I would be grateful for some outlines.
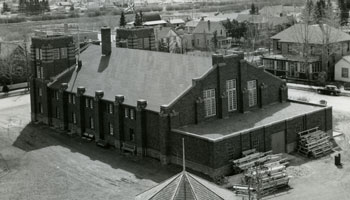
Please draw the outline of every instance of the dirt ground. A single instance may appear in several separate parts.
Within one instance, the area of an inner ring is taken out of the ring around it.
[[[134,199],[134,196],[177,173],[181,170],[172,166],[164,167],[159,166],[159,162],[149,159],[139,160],[128,155],[123,156],[110,149],[102,149],[94,144],[81,139],[68,136],[41,125],[28,125],[30,118],[30,112],[29,95],[0,99],[0,200],[69,200],[92,199],[96,200],[115,199],[121,200],[128,199]]]

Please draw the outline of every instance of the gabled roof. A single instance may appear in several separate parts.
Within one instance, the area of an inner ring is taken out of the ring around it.
[[[58,89],[61,83],[68,83],[68,91],[76,92],[78,86],[84,86],[86,89],[85,95],[94,96],[96,90],[104,90],[104,95],[103,99],[114,101],[116,95],[124,95],[125,99],[124,103],[127,105],[136,106],[138,99],[145,99],[148,104],[146,108],[148,110],[159,112],[161,105],[168,105],[175,100],[192,86],[192,79],[200,77],[207,73],[212,67],[212,62],[211,58],[207,58],[177,54],[172,54],[159,52],[112,47],[112,51],[110,56],[101,56],[101,46],[91,45],[80,55],[82,62],[82,66],[79,71],[75,70],[64,75],[50,86]]]
[[[292,26],[275,35],[271,37],[271,39],[275,39],[280,41],[281,42],[299,43],[303,43],[304,40],[305,42],[306,36],[304,35],[308,35],[307,41],[311,44],[324,44],[325,39],[328,35],[329,37],[329,43],[333,43],[346,41],[350,41],[350,35],[340,30],[325,24],[324,23],[323,27],[325,34],[323,34],[322,30],[320,25],[312,25],[306,26],[303,24],[296,24]]]
[[[136,200],[191,200],[233,200],[238,199],[233,192],[222,188],[212,183],[187,172],[184,171],[148,190],[136,196]]]
[[[0,59],[4,59],[7,58],[13,54],[16,50],[21,49],[19,50],[24,50],[23,45],[17,43],[1,42],[0,43]]]
[[[188,22],[184,25],[187,27],[196,27],[198,25],[199,21],[200,20],[193,20]]]
[[[195,29],[194,28],[193,33],[212,33],[216,30],[223,29],[225,30],[225,28],[221,22],[202,21],[200,21],[197,25]],[[210,30],[209,28],[210,25]]]
[[[165,38],[173,36],[178,36],[176,37],[180,36],[170,27],[162,27],[162,28],[157,30],[157,34],[156,35],[157,39]]]

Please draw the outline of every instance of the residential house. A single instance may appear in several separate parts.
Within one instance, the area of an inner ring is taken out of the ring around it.
[[[192,33],[193,47],[196,49],[205,50],[209,51],[215,49],[213,41],[215,31],[216,33],[217,41],[217,45],[216,43],[218,49],[225,48],[230,48],[232,39],[231,37],[227,37],[227,31],[225,27],[223,26],[222,22],[211,22],[210,20],[206,21],[202,20],[201,19]]]
[[[0,82],[10,84],[14,83],[27,82],[29,75],[30,75],[29,62],[30,55],[29,54],[29,48],[26,48],[24,41],[16,41],[12,42],[0,42]]]
[[[302,7],[294,6],[274,5],[276,6],[265,6],[261,9],[259,10],[259,14],[261,15],[278,17],[289,16],[296,16],[300,13],[302,12]]]
[[[182,139],[185,138],[186,154],[186,167],[207,174],[212,177],[222,174],[232,173],[232,164],[230,160],[240,158],[243,151],[254,148],[262,152],[271,150],[275,153],[290,152],[296,150],[297,132],[316,127],[332,136],[332,108],[287,100],[288,90],[285,82],[271,74],[244,61],[242,54],[230,55],[214,55],[210,57],[202,57],[114,47],[111,43],[110,30],[106,26],[102,30],[102,45],[91,45],[81,53],[77,67],[73,40],[71,36],[32,37],[32,56],[31,65],[33,72],[30,83],[31,110],[32,122],[40,122],[83,137],[88,137],[102,145],[113,145],[118,152],[127,151],[138,157],[151,157],[159,160],[163,164],[177,164],[182,154]]]
[[[155,29],[156,47],[157,50],[160,51],[174,53],[182,53],[182,40],[180,36],[170,27],[162,27],[158,29]]]
[[[335,66],[334,79],[335,81],[350,82],[350,56],[348,55],[349,56],[345,56],[336,63]]]
[[[326,79],[329,80],[334,80],[334,65],[344,56],[350,54],[350,36],[342,31],[333,27],[326,25],[311,25],[307,26],[303,24],[297,24],[271,37],[273,44],[273,54],[264,56],[263,61],[264,68],[268,71],[278,76],[284,76],[290,79],[296,79],[312,81],[318,81]]]

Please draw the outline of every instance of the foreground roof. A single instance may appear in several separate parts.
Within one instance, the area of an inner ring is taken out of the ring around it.
[[[303,24],[296,24],[275,35],[270,38],[275,39],[281,41],[279,42],[301,43],[306,39],[305,35],[309,34],[308,35],[307,41],[308,40],[310,44],[325,44],[324,39],[328,34],[329,36],[329,43],[333,43],[346,41],[350,41],[350,35],[338,29],[325,24],[323,27],[324,31],[327,35],[324,35],[321,28],[323,26],[317,25],[312,25],[306,26]]]
[[[96,90],[104,90],[104,95],[103,99],[114,101],[116,95],[124,95],[125,99],[124,103],[135,107],[138,99],[144,99],[149,103],[145,109],[160,112],[160,105],[167,105],[177,98],[192,86],[192,79],[200,77],[212,68],[212,59],[208,58],[178,54],[174,54],[159,52],[112,47],[112,52],[110,56],[101,56],[101,46],[91,45],[80,56],[83,65],[79,71],[74,69],[64,75],[51,85],[51,87],[59,87],[61,83],[68,83],[68,91],[76,92],[78,86],[84,86],[86,89],[85,95],[94,96]]]
[[[233,200],[238,199],[233,192],[222,188],[212,183],[187,172],[184,171],[148,190],[141,194],[137,195],[136,200],[194,200],[203,200],[207,199],[214,200]]]

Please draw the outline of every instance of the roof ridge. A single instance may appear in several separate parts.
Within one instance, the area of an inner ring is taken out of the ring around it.
[[[211,189],[204,185],[200,182],[197,180],[197,178],[192,175],[193,174],[188,173],[189,176],[202,186],[210,191],[219,198],[223,200],[225,199],[220,196],[215,192]],[[217,187],[219,187],[218,185]]]
[[[175,178],[172,180],[167,184],[163,187],[159,189],[156,193],[149,198],[150,199],[152,198],[161,192],[162,190],[163,189],[170,185],[172,183],[179,177],[176,176],[181,176],[181,173],[179,173],[170,178],[171,180],[171,178]],[[153,187],[152,187],[145,191],[139,194],[147,193],[145,192],[149,191],[154,188],[167,181],[168,180],[170,179],[165,179],[167,180],[165,180],[157,185]],[[180,179],[179,183],[181,181]]]

